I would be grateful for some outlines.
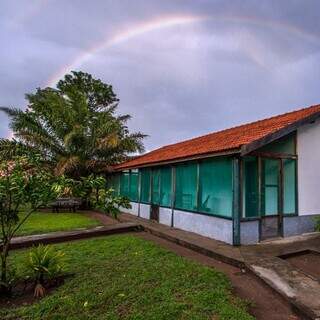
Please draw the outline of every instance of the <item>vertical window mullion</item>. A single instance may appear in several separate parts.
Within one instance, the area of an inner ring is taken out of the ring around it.
[[[198,160],[197,165],[197,172],[196,185],[197,183],[196,188],[196,206],[195,204],[196,210],[199,210],[200,190],[199,191],[200,187],[200,164]]]

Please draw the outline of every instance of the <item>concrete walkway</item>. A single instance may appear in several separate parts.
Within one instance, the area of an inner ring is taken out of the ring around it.
[[[122,214],[119,219],[124,222],[134,222],[141,225],[143,229],[153,234],[208,256],[250,271],[266,283],[288,301],[292,306],[303,318],[310,319],[320,319],[320,279],[316,279],[296,268],[288,262],[280,257],[288,256],[298,252],[303,252],[312,251],[320,254],[320,234],[313,234],[266,242],[255,245],[235,247],[219,241],[211,239],[189,232],[173,228],[127,214]]]

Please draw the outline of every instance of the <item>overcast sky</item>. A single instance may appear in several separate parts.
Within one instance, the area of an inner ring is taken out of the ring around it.
[[[133,0],[0,0],[0,105],[26,108],[24,93],[32,92],[38,87],[52,86],[65,73],[71,70],[82,70],[112,85],[120,100],[119,113],[130,113],[133,118],[129,124],[130,130],[139,130],[151,136],[144,142],[147,150],[242,123],[281,113],[320,102],[320,1],[316,0],[265,0],[228,0]],[[0,113],[0,137],[9,136],[8,122],[4,115]]]

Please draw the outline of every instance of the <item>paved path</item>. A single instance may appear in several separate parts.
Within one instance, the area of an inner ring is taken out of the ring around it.
[[[320,234],[312,234],[305,236],[293,237],[275,241],[262,243],[255,245],[235,247],[219,241],[211,239],[189,232],[173,228],[127,214],[122,214],[119,219],[124,222],[134,222],[140,224],[144,229],[152,234],[181,245],[198,252],[238,267],[246,268],[261,279],[287,300],[299,313],[303,317],[309,319],[320,319],[320,281],[299,270],[285,260],[279,257],[289,256],[297,252],[306,252],[311,250],[320,254]]]

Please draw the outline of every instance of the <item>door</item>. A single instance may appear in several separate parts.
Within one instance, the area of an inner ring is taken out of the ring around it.
[[[159,206],[154,204],[152,204],[150,208],[150,219],[154,221],[159,222]]]
[[[277,159],[261,158],[261,169],[260,173],[261,185],[261,197],[260,201],[261,205],[260,236],[261,240],[278,237],[282,235],[282,215],[281,192],[281,160]]]

